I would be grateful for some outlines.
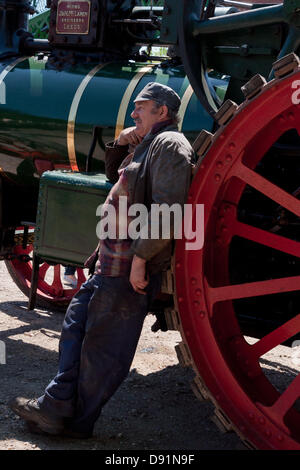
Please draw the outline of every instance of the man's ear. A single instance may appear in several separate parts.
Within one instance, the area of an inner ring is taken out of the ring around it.
[[[166,105],[162,105],[161,110],[161,117],[165,119],[167,118],[168,114],[168,107]]]

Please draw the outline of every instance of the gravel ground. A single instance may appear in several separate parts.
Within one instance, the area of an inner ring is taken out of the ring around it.
[[[8,275],[4,263],[0,262],[0,338],[6,345],[6,364],[0,364],[1,376],[0,403],[0,450],[36,450],[40,449],[55,450],[75,449],[88,450],[141,450],[146,449],[169,450],[238,450],[242,448],[238,437],[233,433],[222,434],[211,420],[213,408],[209,402],[198,402],[190,388],[190,382],[193,377],[192,372],[179,366],[174,347],[180,340],[180,334],[174,331],[153,333],[150,326],[154,323],[154,317],[149,315],[146,319],[134,361],[129,376],[108,404],[104,407],[103,412],[96,425],[94,438],[84,441],[34,435],[29,433],[22,420],[15,416],[7,406],[7,402],[16,395],[28,397],[38,397],[56,372],[58,356],[58,343],[63,316],[61,313],[38,309],[33,312],[27,312],[27,299],[16,287]],[[279,347],[263,357],[264,366],[271,376],[275,374],[284,383],[295,377],[298,367],[294,349],[292,357],[290,348]]]

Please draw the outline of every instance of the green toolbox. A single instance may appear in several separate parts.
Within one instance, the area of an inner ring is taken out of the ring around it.
[[[40,180],[40,185],[34,244],[34,254],[43,260],[71,265],[83,266],[84,262],[97,246],[98,240],[96,234],[96,227],[100,217],[96,215],[97,206],[103,204],[112,185],[107,180],[104,174],[83,173],[64,170],[58,171],[45,171]]]

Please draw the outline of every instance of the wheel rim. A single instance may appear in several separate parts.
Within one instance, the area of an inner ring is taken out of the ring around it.
[[[67,306],[74,295],[79,289],[82,283],[86,281],[86,275],[83,269],[79,268],[76,269],[77,285],[75,288],[65,285],[63,281],[64,268],[61,264],[51,265],[44,261],[39,268],[39,273],[37,291],[37,305],[43,305],[47,304],[51,307],[64,308]],[[32,266],[31,260],[26,262],[16,258],[9,261],[10,265],[19,284],[23,291],[28,294],[31,286]],[[25,255],[32,257],[33,251],[33,245],[31,244],[24,249],[21,245],[16,245],[13,250],[13,254],[18,256]],[[19,235],[24,231],[21,229],[17,229],[16,232]]]
[[[185,250],[186,239],[177,241],[175,259],[177,306],[181,319],[183,334],[191,353],[196,371],[201,375],[216,403],[227,415],[239,433],[256,447],[262,449],[300,449],[300,415],[295,406],[300,394],[300,375],[296,376],[287,388],[281,392],[277,390],[266,376],[260,363],[262,356],[275,347],[300,332],[300,313],[296,314],[253,344],[249,344],[244,337],[237,316],[237,301],[282,293],[292,293],[300,290],[300,272],[268,279],[257,274],[259,278],[252,281],[232,284],[232,248],[236,237],[296,258],[300,258],[300,240],[288,238],[241,221],[238,216],[246,188],[256,191],[274,205],[282,207],[296,217],[300,217],[300,202],[295,196],[260,174],[258,168],[272,145],[283,135],[293,129],[300,135],[300,107],[293,104],[291,99],[293,82],[300,78],[299,68],[291,77],[270,82],[255,99],[241,105],[229,123],[218,131],[195,177],[187,201],[192,204],[194,217],[196,204],[204,204],[205,210],[204,232],[205,238],[203,249],[197,252]]]

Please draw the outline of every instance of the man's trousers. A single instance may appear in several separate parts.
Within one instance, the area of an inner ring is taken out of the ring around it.
[[[134,291],[127,277],[109,277],[96,274],[84,283],[69,305],[63,324],[59,346],[59,369],[57,374],[47,387],[43,396],[39,398],[40,407],[53,416],[60,416],[68,418],[68,427],[73,431],[85,433],[92,433],[95,422],[99,416],[102,408],[126,377],[130,369],[145,318],[151,304],[159,292],[161,283],[161,274],[150,275],[149,283],[146,289],[146,295],[139,294]]]

